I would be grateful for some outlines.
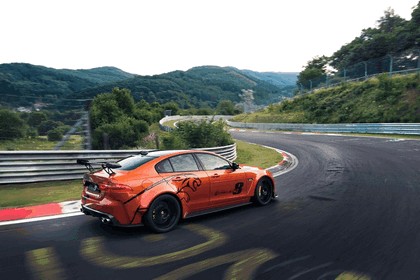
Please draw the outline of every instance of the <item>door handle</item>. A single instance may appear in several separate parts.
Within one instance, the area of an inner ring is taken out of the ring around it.
[[[220,175],[216,173],[217,174],[215,174],[210,177],[215,178],[221,177],[220,176]]]

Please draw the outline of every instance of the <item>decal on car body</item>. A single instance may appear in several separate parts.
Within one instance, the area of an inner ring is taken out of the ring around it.
[[[234,188],[233,194],[239,194],[243,191],[242,190],[244,183],[242,182],[237,183],[235,186],[235,190]]]
[[[179,192],[176,193],[184,192],[181,190],[186,187],[192,188],[191,189],[195,192],[200,185],[201,185],[201,181],[197,176],[197,175],[192,173],[190,174],[178,174],[170,176],[167,177],[154,183],[143,190],[129,199],[129,200],[123,203],[126,204],[139,196],[149,190],[165,182],[167,183],[172,179],[177,177],[184,176],[185,178],[182,182],[187,184],[177,191]],[[186,176],[191,176],[196,180],[192,183],[192,187],[190,184],[188,180],[186,180],[192,178]],[[185,201],[189,202],[189,197],[188,195],[188,200]],[[196,189],[194,191],[193,187],[194,188]]]
[[[178,190],[177,194],[183,193],[186,195],[184,200],[187,202],[191,201],[190,200],[190,196],[188,192],[184,191],[184,189],[190,189],[194,192],[196,191],[198,187],[200,187],[202,182],[200,178],[196,177],[187,177],[183,180],[182,185],[182,187]]]

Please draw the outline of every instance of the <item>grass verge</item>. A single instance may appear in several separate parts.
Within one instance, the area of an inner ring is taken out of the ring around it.
[[[56,145],[57,145],[58,141],[48,141],[47,136],[40,136],[33,138],[28,138],[12,140],[0,140],[0,151],[16,151],[21,150],[19,151],[32,150],[53,150]],[[79,135],[71,135],[68,140],[60,150],[78,150],[82,149],[82,137]]]
[[[18,184],[0,185],[0,208],[14,207],[35,205],[54,202],[60,202],[80,199],[82,188],[82,180],[61,181],[47,182],[23,184]]]
[[[252,166],[256,166],[264,168],[268,168],[277,164],[283,159],[282,155],[273,151],[273,149],[268,148],[258,145],[236,140],[237,146],[237,159],[235,160],[237,163],[244,164]]]
[[[36,205],[41,204],[55,202],[60,202],[80,199],[82,188],[82,184],[81,179],[79,180],[48,182],[25,184],[20,184],[0,185],[0,208],[5,208]],[[270,167],[278,163],[283,159],[280,153],[274,153],[272,149],[241,141],[237,141],[237,151],[238,155],[236,162],[243,164],[265,168]]]

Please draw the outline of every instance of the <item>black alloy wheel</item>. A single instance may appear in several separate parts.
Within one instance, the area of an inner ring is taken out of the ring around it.
[[[254,200],[257,204],[263,206],[269,204],[273,196],[273,185],[271,181],[267,178],[263,178],[259,180],[255,189]]]
[[[145,221],[145,225],[152,231],[157,233],[161,233],[170,231],[175,228],[180,218],[181,214],[181,209],[179,204],[176,198],[171,195],[166,194],[158,197],[152,202],[149,209],[146,213],[144,217]]]

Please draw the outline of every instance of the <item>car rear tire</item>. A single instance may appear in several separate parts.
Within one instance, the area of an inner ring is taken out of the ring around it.
[[[164,194],[158,197],[152,202],[149,208],[144,217],[145,221],[145,225],[152,231],[158,233],[162,233],[170,231],[175,228],[180,218],[181,214],[181,209],[179,204],[176,198],[171,195]]]
[[[254,202],[258,205],[263,206],[269,204],[273,196],[273,185],[270,179],[266,178],[261,178],[258,182],[256,188],[255,187]]]

